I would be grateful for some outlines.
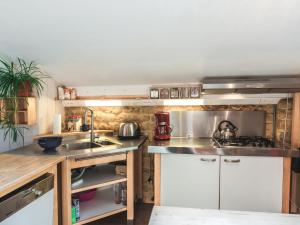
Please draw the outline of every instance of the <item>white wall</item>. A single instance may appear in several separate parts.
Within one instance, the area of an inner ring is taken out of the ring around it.
[[[56,80],[67,85],[74,86],[174,83],[198,82],[203,76],[222,75],[285,74],[300,72],[300,0],[294,0],[22,0],[0,0],[0,25],[1,29],[0,42],[0,55],[19,56],[29,59],[35,59],[41,64],[45,66],[48,72],[54,76]]]
[[[33,126],[29,126],[28,129],[24,129],[24,145],[28,145],[28,144],[32,143],[32,138],[34,135],[47,133],[52,132],[52,127],[53,117],[55,113],[63,113],[63,109],[60,102],[55,101],[56,93],[56,82],[51,79],[47,79],[43,94],[38,100],[37,105],[37,124]],[[3,139],[3,130],[0,130],[0,152],[2,152],[13,149],[23,146],[22,139],[17,143],[10,144],[10,140],[8,138],[5,142]]]

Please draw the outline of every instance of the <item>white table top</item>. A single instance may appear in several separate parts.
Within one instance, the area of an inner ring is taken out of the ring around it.
[[[300,225],[300,215],[283,214],[271,213],[249,212],[234,211],[214,210],[210,210],[198,209],[186,208],[157,206],[153,208],[153,209],[149,224],[150,225]]]

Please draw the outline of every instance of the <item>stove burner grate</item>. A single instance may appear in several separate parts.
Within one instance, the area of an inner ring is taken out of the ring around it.
[[[270,139],[259,136],[238,136],[238,137],[227,140],[219,138],[216,139],[218,143],[222,146],[232,146],[245,147],[249,146],[256,147],[275,147],[275,145],[274,141],[270,140]]]

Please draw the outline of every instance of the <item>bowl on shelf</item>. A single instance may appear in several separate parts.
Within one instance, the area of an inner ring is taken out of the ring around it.
[[[97,189],[93,189],[86,191],[75,194],[74,195],[75,198],[79,199],[80,202],[88,201],[92,200],[95,196],[96,195]]]
[[[62,141],[62,137],[58,136],[55,136],[51,137],[43,137],[39,139],[38,138],[38,143],[40,147],[44,148],[44,152],[55,152],[57,147],[61,145]]]

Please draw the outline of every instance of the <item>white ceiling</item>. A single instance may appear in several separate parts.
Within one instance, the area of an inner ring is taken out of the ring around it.
[[[29,60],[33,59],[42,65],[58,81],[70,86],[101,85],[149,84],[168,83],[197,82],[203,77],[214,75],[293,74],[300,72],[300,0],[295,0],[25,0],[0,0],[0,56],[19,56]]]

